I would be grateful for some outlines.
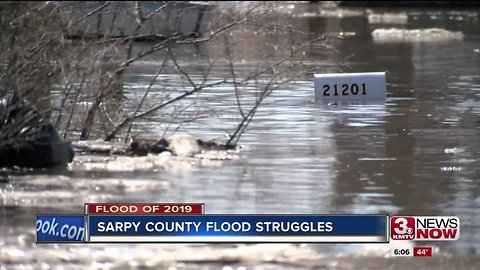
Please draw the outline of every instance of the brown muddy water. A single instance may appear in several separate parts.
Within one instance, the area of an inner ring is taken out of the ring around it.
[[[61,174],[13,176],[0,184],[0,269],[480,269],[480,229],[480,175],[479,170],[480,128],[480,10],[337,9],[332,11],[321,9],[318,4],[302,3],[285,7],[285,17],[300,30],[327,34],[337,53],[313,46],[307,52],[310,60],[305,64],[322,68],[326,72],[341,70],[347,72],[387,71],[387,100],[384,104],[330,105],[314,103],[313,75],[301,78],[270,96],[241,140],[240,158],[217,166],[192,167],[186,170],[135,172],[104,172],[80,169],[76,164]],[[459,242],[425,243],[436,248],[432,259],[389,258],[390,249],[396,245],[163,245],[159,244],[99,245],[71,245],[35,244],[34,219],[38,213],[82,213],[84,202],[205,202],[207,213],[269,213],[314,214],[325,213],[348,214],[385,213],[392,215],[455,215],[461,218],[461,236]],[[206,90],[190,101],[189,110],[208,112],[207,116],[183,124],[180,129],[206,139],[224,138],[226,131],[231,131],[239,117],[230,86]],[[130,100],[139,100],[154,74],[157,63],[153,57],[128,70],[124,78],[126,101],[117,107],[128,111]],[[375,29],[392,27],[404,29],[440,28],[464,34],[450,38],[426,37],[373,39],[371,34]],[[257,54],[270,50],[263,41],[252,36],[251,42],[243,43],[245,68],[262,62]],[[146,131],[147,136],[162,136],[167,125],[151,120],[135,125],[136,131]],[[199,59],[182,59],[191,71],[205,72],[201,57],[215,52],[215,48],[197,47]],[[174,88],[177,77],[166,74],[157,89]],[[220,79],[226,68],[214,71]],[[349,63],[348,67],[341,65],[346,57]],[[148,102],[155,103],[155,95]]]

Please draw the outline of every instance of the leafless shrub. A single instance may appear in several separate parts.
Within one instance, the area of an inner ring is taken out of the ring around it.
[[[237,127],[229,131],[228,144],[234,145],[245,131],[261,104],[275,89],[308,71],[302,63],[305,49],[313,42],[323,44],[323,38],[298,31],[292,25],[285,25],[280,14],[275,9],[277,2],[230,2],[231,7],[212,9],[206,5],[199,18],[212,18],[208,30],[201,36],[194,34],[206,26],[196,23],[194,31],[181,30],[188,23],[184,18],[192,18],[195,7],[185,2],[162,2],[147,10],[143,2],[105,2],[101,5],[84,2],[18,2],[0,2],[0,30],[2,34],[0,46],[0,95],[13,91],[36,105],[43,116],[51,119],[66,139],[82,139],[103,138],[107,140],[123,137],[126,141],[133,136],[135,121],[149,121],[150,117],[161,118],[170,123],[165,129],[174,129],[186,122],[212,112],[207,110],[201,113],[187,114],[190,105],[181,103],[188,98],[197,97],[206,89],[210,89],[223,85],[231,86],[239,116]],[[134,101],[124,102],[122,76],[132,68],[141,66],[146,59],[158,63],[145,91]],[[183,60],[193,58],[196,53],[191,47],[207,45],[211,49],[208,55],[198,60],[207,66],[200,72],[196,71]],[[245,50],[250,50],[256,43],[269,42],[266,51],[258,50],[256,58],[265,60],[246,66],[244,62]],[[154,87],[161,85],[162,75],[177,73],[176,90],[152,91]],[[159,20],[165,22],[163,29],[156,29]],[[148,102],[153,96],[157,103]]]

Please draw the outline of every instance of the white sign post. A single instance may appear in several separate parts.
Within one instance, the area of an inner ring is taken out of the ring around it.
[[[315,100],[323,100],[327,101],[336,100],[386,100],[386,85],[385,72],[370,72],[368,73],[342,73],[320,74],[314,74],[314,78]]]

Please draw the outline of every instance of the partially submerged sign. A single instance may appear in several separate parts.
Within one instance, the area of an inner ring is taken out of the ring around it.
[[[314,74],[315,100],[385,100],[386,96],[386,87],[385,72],[371,72],[367,73],[342,73],[320,74]]]

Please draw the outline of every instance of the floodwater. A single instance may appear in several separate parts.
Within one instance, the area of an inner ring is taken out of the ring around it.
[[[300,30],[327,34],[336,52],[313,46],[306,51],[309,58],[305,64],[330,72],[341,70],[347,72],[387,71],[387,98],[385,103],[346,104],[334,105],[314,103],[313,76],[302,77],[273,93],[258,111],[256,117],[240,141],[240,159],[214,168],[194,168],[182,172],[110,173],[85,172],[72,170],[60,176],[42,175],[14,176],[0,184],[0,269],[38,269],[42,268],[83,269],[297,269],[301,268],[314,269],[479,269],[480,185],[479,163],[480,137],[480,10],[425,10],[346,9],[327,12],[314,3],[302,3],[286,7],[285,17]],[[371,214],[382,213],[393,215],[454,215],[461,219],[461,236],[458,242],[423,243],[436,247],[432,259],[385,258],[394,245],[87,245],[38,245],[34,243],[34,220],[37,213],[82,213],[84,202],[147,202],[205,202],[207,213]],[[198,113],[196,120],[183,123],[179,129],[206,139],[224,139],[226,133],[232,131],[239,118],[232,87],[218,87],[205,90],[183,105],[189,111]],[[372,39],[371,32],[376,29],[390,27],[412,29],[435,27],[464,33],[461,38],[445,39]],[[159,64],[153,59],[129,70],[124,77],[126,102],[140,100]],[[243,61],[246,69],[260,61],[257,54],[271,50],[252,36],[252,43],[244,43]],[[146,131],[147,136],[162,136],[167,125],[150,119],[135,126],[137,131]],[[188,70],[199,77],[205,69],[200,60],[186,58],[179,63],[189,65]],[[175,87],[176,75],[167,75],[159,87]],[[199,55],[215,54],[215,48],[197,48]],[[214,71],[213,75],[221,79],[226,68]],[[371,12],[377,14],[400,13],[384,17],[372,16]],[[148,100],[155,105],[155,97]]]

